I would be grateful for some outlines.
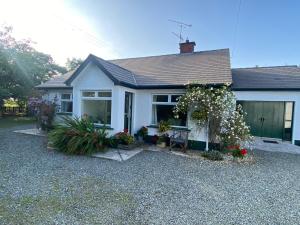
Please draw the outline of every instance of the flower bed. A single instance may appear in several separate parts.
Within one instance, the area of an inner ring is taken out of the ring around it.
[[[234,158],[238,158],[243,159],[248,153],[247,149],[245,148],[241,148],[240,146],[236,145],[234,146],[228,146],[225,148],[227,152],[233,156]]]

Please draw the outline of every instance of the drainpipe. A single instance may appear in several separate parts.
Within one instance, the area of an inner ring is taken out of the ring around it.
[[[208,118],[206,129],[206,145],[205,150],[208,151],[209,149],[209,120]]]

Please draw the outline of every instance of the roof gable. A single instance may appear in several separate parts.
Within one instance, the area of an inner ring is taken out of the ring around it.
[[[79,75],[83,70],[89,63],[93,63],[101,70],[115,83],[119,82],[118,81],[110,72],[106,70],[104,66],[96,60],[95,56],[94,56],[90,54],[87,58],[75,71],[66,81],[65,79],[65,84],[67,85],[71,85],[71,84]]]

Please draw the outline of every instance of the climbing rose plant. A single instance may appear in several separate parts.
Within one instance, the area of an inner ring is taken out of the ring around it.
[[[236,109],[231,112],[230,116],[225,119],[221,120],[221,125],[220,134],[219,134],[222,141],[228,145],[244,144],[246,147],[251,147],[252,137],[250,134],[250,130],[248,126],[246,124],[244,120],[244,113],[241,105],[237,105]]]
[[[200,128],[207,126],[208,128],[208,135],[211,142],[214,143],[219,142],[222,146],[233,145],[244,145],[251,148],[252,137],[250,134],[250,130],[244,121],[243,112],[241,106],[236,106],[236,99],[234,94],[227,85],[217,88],[202,86],[188,88],[186,94],[180,97],[174,111],[175,115],[177,116],[181,113],[186,113],[190,112],[190,116],[191,120],[195,121],[197,126]]]

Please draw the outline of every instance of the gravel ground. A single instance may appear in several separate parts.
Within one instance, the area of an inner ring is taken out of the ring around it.
[[[254,152],[256,160],[256,164],[229,164],[182,157],[162,152],[142,152],[129,160],[122,163],[103,159],[80,156],[67,156],[57,152],[49,151],[45,148],[46,141],[44,137],[37,137],[13,133],[13,129],[0,129],[0,224],[177,224],[300,224],[300,155],[267,152],[261,151]]]

